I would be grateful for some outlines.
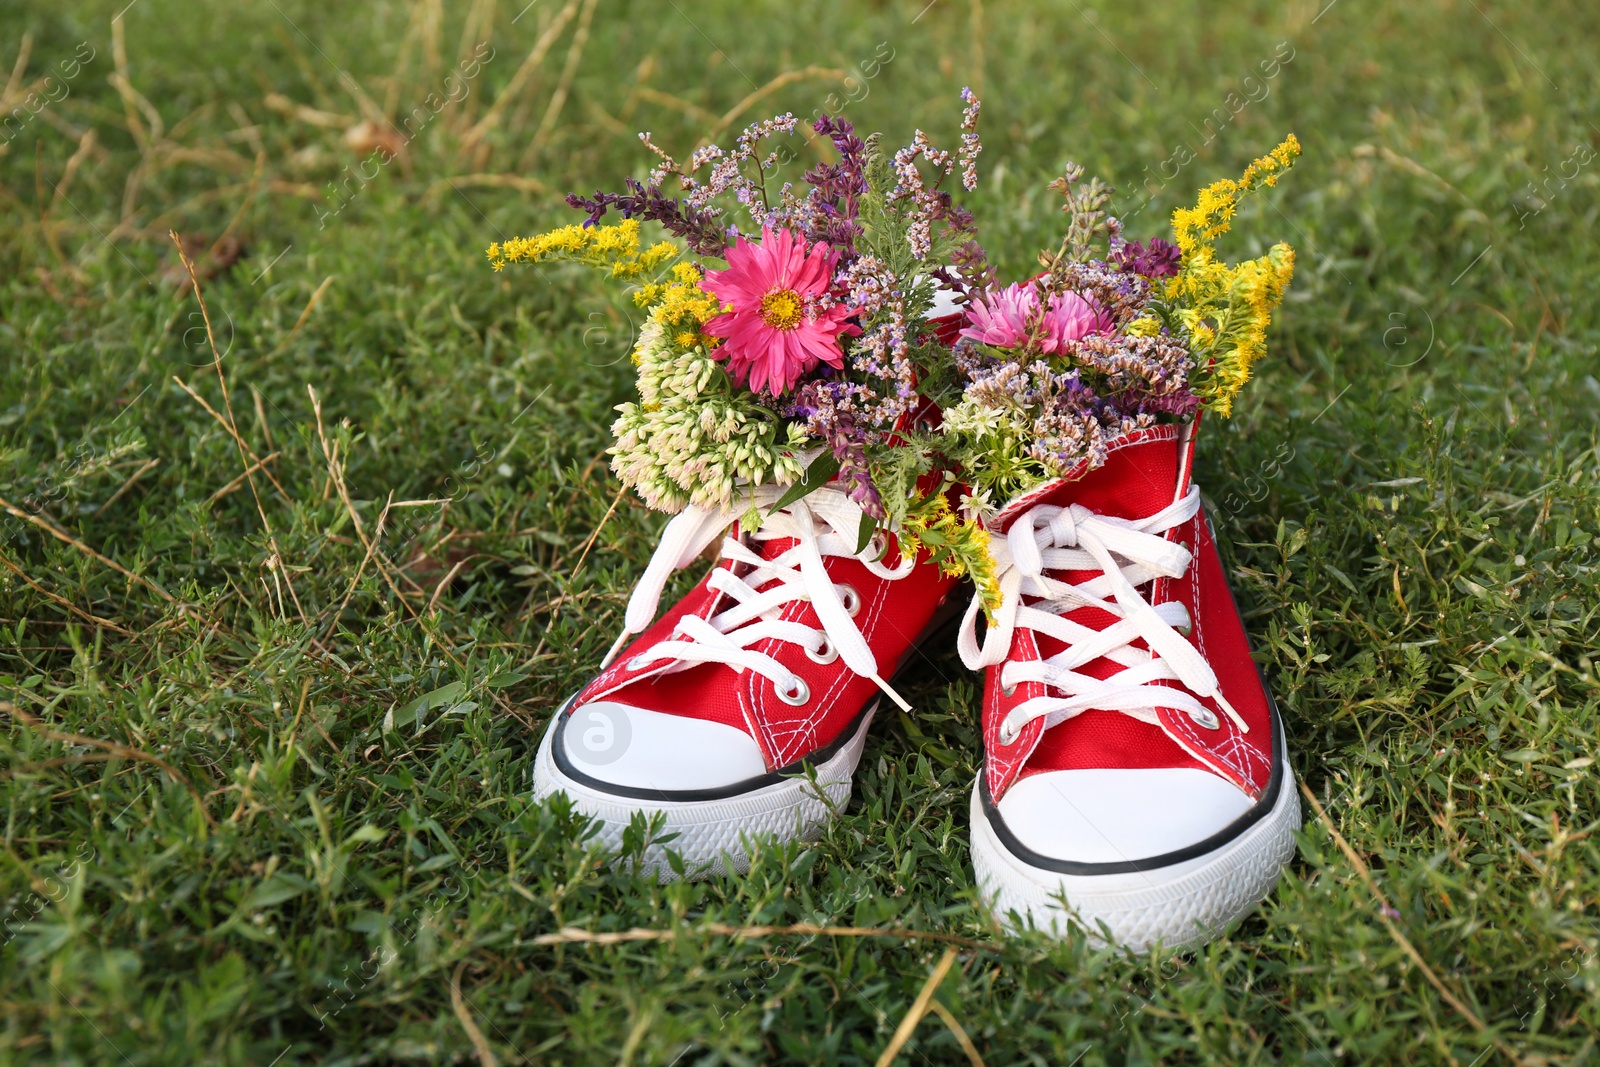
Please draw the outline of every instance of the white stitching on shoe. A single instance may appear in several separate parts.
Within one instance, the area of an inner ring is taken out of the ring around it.
[[[1200,761],[1231,773],[1230,777],[1249,792],[1259,794],[1264,777],[1270,775],[1271,765],[1254,746],[1244,742],[1231,723],[1221,723],[1222,735],[1202,738],[1187,718],[1175,714],[1162,718],[1163,728],[1192,756]],[[1200,524],[1204,518],[1197,516],[1193,519],[1196,562],[1188,574],[1194,616],[1198,621],[1201,611],[1198,557],[1203,535],[1209,537],[1209,529],[1201,533]],[[1205,645],[1205,629],[1197,624],[1195,629],[1201,653],[1209,658]]]
[[[751,687],[763,731],[780,764],[788,763],[816,747],[816,728],[829,713],[834,702],[851,683],[851,674],[839,671],[824,692],[810,704],[811,712],[805,719],[787,721],[784,729],[776,730],[772,728],[772,714],[784,714],[767,704],[765,688],[758,686],[752,678]],[[878,583],[870,601],[863,609],[864,616],[858,616],[858,625],[866,632],[873,631],[889,598],[890,585],[886,582]],[[786,609],[786,618],[798,618],[804,611],[804,603],[796,602]]]

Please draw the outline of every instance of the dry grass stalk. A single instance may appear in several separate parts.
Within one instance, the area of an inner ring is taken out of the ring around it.
[[[527,171],[533,169],[563,109],[589,38],[592,21],[599,0],[584,0],[562,72],[539,125],[527,150],[518,162],[518,170]]]
[[[39,516],[26,512],[0,496],[0,509],[47,532],[52,536],[107,566],[132,582],[145,586],[169,603],[177,604],[178,600],[153,580],[129,570],[119,563],[88,546]]]
[[[117,490],[92,513],[93,517],[98,517],[108,509],[125,494],[147,473],[160,464],[160,457],[155,457],[142,463],[134,472]]]
[[[96,626],[103,627],[128,637],[136,636],[132,632],[112,621],[102,618],[84,610],[65,598],[45,588],[27,574],[15,563],[0,552],[0,565],[4,566],[35,591],[75,615]]]
[[[69,745],[85,746],[101,750],[108,759],[127,759],[148,763],[158,768],[190,792],[208,826],[215,827],[215,822],[205,807],[203,797],[183,774],[158,757],[130,746],[77,734],[55,731],[44,725],[40,720],[5,700],[0,700],[0,710],[46,739]],[[73,756],[47,762],[59,765],[70,763],[91,761],[92,757]],[[6,773],[11,774],[19,773],[25,768],[16,768]]]
[[[1524,1062],[1497,1033],[1492,1032],[1471,1008],[1446,985],[1391,918],[1391,913],[1398,914],[1376,883],[1369,868],[1334,825],[1316,796],[1302,780],[1298,787],[1312,806],[1319,820],[1328,831],[1336,845],[1355,869],[1368,891],[1379,904],[1379,918],[1392,938],[1444,1000],[1476,1030],[1490,1039],[1498,1050],[1513,1064]]]
[[[188,384],[175,375],[172,380],[192,398],[216,421],[226,430],[251,461],[261,464],[260,458],[249,444],[243,440],[234,427]],[[287,503],[293,502],[274,474],[262,466],[262,471]]]
[[[192,261],[184,251],[182,242],[175,230],[169,235],[190,278],[196,299],[200,306],[208,342],[214,357],[213,367],[217,375],[227,415],[227,427],[238,449],[245,479],[250,489],[257,511],[267,535],[272,554],[266,565],[276,581],[283,566],[283,556],[254,479],[254,471],[259,468],[265,474],[264,464],[246,444],[239,433],[224,370],[221,353],[217,346],[213,328],[198,276]],[[283,582],[303,624],[310,625],[291,580],[285,572]],[[256,460],[253,467],[250,459]]]
[[[582,0],[569,0],[538,39],[507,85],[481,119],[464,134],[460,151],[465,155],[470,154],[476,168],[481,169],[487,162],[487,149],[480,150],[480,145],[487,134],[499,121],[506,108],[516,101],[561,33],[576,14]]]
[[[876,1067],[888,1067],[894,1060],[911,1037],[920,1021],[927,1012],[937,989],[948,973],[956,958],[956,948],[947,948],[894,1033],[889,1044],[876,1061]]]
[[[468,1008],[460,987],[461,977],[469,961],[464,958],[454,970],[450,982],[451,1001],[453,1010],[474,1047],[481,1067],[497,1067],[498,1061],[482,1031],[477,1024]]]

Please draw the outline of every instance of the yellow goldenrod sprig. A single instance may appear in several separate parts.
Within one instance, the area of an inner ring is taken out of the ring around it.
[[[515,237],[491,244],[486,252],[491,267],[498,272],[508,263],[534,263],[554,261],[576,262],[608,270],[611,277],[624,280],[652,274],[679,255],[678,246],[664,240],[641,250],[638,221],[630,219],[615,225],[584,226],[580,224],[567,225],[532,237]]]
[[[1295,135],[1291,134],[1268,154],[1253,161],[1238,180],[1222,179],[1201,190],[1196,207],[1175,209],[1172,219],[1176,243],[1186,259],[1212,243],[1229,229],[1238,204],[1246,195],[1264,186],[1275,186],[1280,176],[1290,168],[1302,151]]]
[[[1194,389],[1218,415],[1229,416],[1234,398],[1250,376],[1252,366],[1265,352],[1267,328],[1294,271],[1294,251],[1288,244],[1277,243],[1264,256],[1231,267],[1217,259],[1212,243],[1229,229],[1239,200],[1261,187],[1274,185],[1300,154],[1299,141],[1291,134],[1269,154],[1252,162],[1239,180],[1223,179],[1201,190],[1195,208],[1177,208],[1172,217],[1175,238],[1182,254],[1179,272],[1167,281],[1164,294],[1176,324],[1187,334],[1196,365]]]
[[[649,319],[659,324],[680,349],[687,350],[702,344],[708,351],[721,343],[721,339],[704,334],[700,327],[725,309],[719,301],[700,286],[703,271],[695,264],[684,262],[673,265],[669,280],[643,283],[633,294],[637,305],[649,308]]]

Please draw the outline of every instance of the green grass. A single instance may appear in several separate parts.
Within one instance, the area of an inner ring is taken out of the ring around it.
[[[816,924],[934,932],[966,940],[935,996],[991,1063],[1594,1062],[1600,1010],[1597,730],[1600,726],[1600,382],[1597,9],[1574,1],[1532,8],[1496,0],[1209,5],[947,0],[802,5],[604,1],[577,15],[475,143],[467,139],[564,5],[387,3],[224,5],[141,0],[122,15],[123,81],[109,3],[22,2],[0,12],[0,72],[29,50],[4,112],[58,96],[0,137],[0,496],[28,518],[0,515],[1,1061],[104,1064],[474,1062],[476,1042],[500,1063],[874,1063],[947,948],[928,938],[716,933],[720,926]],[[759,85],[811,65],[857,71],[851,84],[816,75],[786,83],[739,119],[853,95],[860,126],[953,139],[961,84],[982,88],[987,149],[975,209],[1008,272],[1022,272],[1057,222],[1042,183],[1070,156],[1149,203],[1130,230],[1156,235],[1172,207],[1294,131],[1307,151],[1290,180],[1244,213],[1228,247],[1242,256],[1284,237],[1301,263],[1265,365],[1231,420],[1206,427],[1201,468],[1262,662],[1284,709],[1297,773],[1322,804],[1274,896],[1229,936],[1197,953],[1129,958],[1080,943],[1003,937],[974,900],[964,800],[980,759],[977,690],[952,653],[871,738],[850,810],[816,844],[761,853],[748,877],[661,887],[600,864],[569,811],[529,803],[530,756],[549,712],[597,666],[662,518],[618,495],[605,463],[611,407],[630,396],[629,308],[581,272],[490,274],[482,247],[567,217],[558,197],[642,168],[635,128],[684,149]],[[343,133],[366,114],[413,115],[480,40],[494,56],[363,189]],[[227,231],[249,253],[230,268],[200,257],[232,413],[167,230],[206,248]],[[898,1061],[966,1062],[950,1027],[930,1013]],[[247,465],[227,429],[172,381],[177,375],[227,419],[267,468],[218,498]],[[598,945],[557,932],[636,929],[660,938]],[[1216,128],[1230,92],[1257,97]]]

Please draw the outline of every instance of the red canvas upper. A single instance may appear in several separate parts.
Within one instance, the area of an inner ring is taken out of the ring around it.
[[[708,619],[726,606],[724,595],[708,588],[710,572],[688,595],[644,632],[581,692],[572,709],[601,698],[648,710],[713,721],[742,729],[759,742],[769,770],[788,765],[835,740],[848,723],[881,692],[872,680],[853,673],[840,658],[829,664],[817,664],[800,646],[772,639],[751,647],[780,661],[808,684],[812,697],[802,706],[792,706],[775,697],[772,682],[752,671],[738,672],[725,664],[707,663],[665,674],[670,664],[657,662],[637,671],[629,668],[634,656],[670,637],[679,618],[689,613]],[[852,585],[861,596],[862,607],[854,621],[873,650],[884,678],[893,675],[956,585],[923,557],[909,574],[897,580],[880,579],[854,558],[828,557],[823,563],[832,581]],[[821,624],[810,603],[796,600],[784,607],[781,618],[821,629]],[[787,538],[760,542],[762,558],[772,559],[793,545]],[[897,558],[898,547],[890,537],[887,559]],[[737,565],[725,560],[714,569],[730,569]]]
[[[880,692],[875,682],[851,671],[842,660],[818,665],[798,646],[775,640],[761,642],[753,648],[778,660],[808,684],[812,698],[797,708],[775,698],[770,682],[758,674],[719,664],[700,664],[685,670],[666,673],[671,664],[654,663],[637,672],[628,666],[636,655],[671,637],[679,619],[690,613],[708,619],[727,606],[725,596],[709,588],[710,572],[695,588],[622,651],[610,666],[588,684],[572,704],[571,710],[602,698],[648,710],[712,721],[742,729],[758,741],[770,770],[793,763],[836,739],[845,727]],[[925,552],[909,575],[892,581],[878,577],[853,558],[829,557],[823,563],[832,581],[853,585],[862,597],[862,609],[854,621],[876,656],[881,675],[891,677],[921,638],[957,583],[929,564]],[[896,423],[899,430],[914,425],[937,425],[942,413],[932,401],[922,400]],[[930,320],[928,324],[939,341],[953,345],[964,319],[953,315]],[[809,603],[797,601],[786,606],[780,618],[820,629],[819,619]],[[792,546],[793,540],[775,539],[760,543],[760,555],[770,561]],[[898,542],[887,534],[887,559],[898,559]],[[735,569],[735,563],[724,561],[714,569]],[[924,479],[923,491],[938,485],[936,480]]]
[[[1217,773],[1256,798],[1267,785],[1272,768],[1273,736],[1269,704],[1203,510],[1164,536],[1189,548],[1195,558],[1181,579],[1158,579],[1139,590],[1152,606],[1174,600],[1184,603],[1194,624],[1187,639],[1207,659],[1227,700],[1250,728],[1243,734],[1211,699],[1202,700],[1220,719],[1219,729],[1205,729],[1174,709],[1158,709],[1159,727],[1114,711],[1091,710],[1046,729],[1041,718],[1028,722],[1009,746],[1000,742],[1000,723],[1016,705],[1048,692],[1043,684],[1022,682],[1008,696],[1002,688],[1000,666],[987,669],[983,715],[988,789],[996,801],[1021,777],[1046,771],[1124,768],[1197,768]],[[1182,434],[1178,427],[1164,426],[1129,433],[1114,443],[1104,465],[1076,479],[1059,479],[1009,504],[990,525],[1001,533],[1036,504],[1081,505],[1103,516],[1143,520],[1167,507],[1188,493],[1193,455],[1192,433]],[[1055,655],[1063,647],[1050,636],[1018,627],[1008,659],[1035,660]],[[1115,621],[1108,612],[1085,606],[1064,616],[1098,632]],[[1100,658],[1077,669],[1082,673],[1105,679],[1122,669],[1119,664]],[[1073,584],[1092,579],[1094,571],[1052,575]]]

